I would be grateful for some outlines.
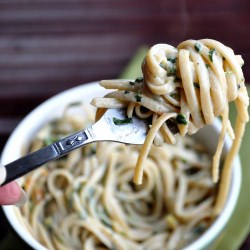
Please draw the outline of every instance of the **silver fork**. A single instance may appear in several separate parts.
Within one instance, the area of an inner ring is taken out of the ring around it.
[[[0,185],[4,185],[15,179],[20,177],[42,165],[49,161],[57,159],[80,147],[90,143],[101,141],[111,141],[129,144],[143,144],[144,141],[149,128],[148,120],[144,119],[141,119],[134,115],[131,119],[127,118],[126,111],[125,109],[108,109],[99,121],[98,121],[91,126],[81,131],[68,136],[41,149],[16,160],[4,166],[0,166]]]

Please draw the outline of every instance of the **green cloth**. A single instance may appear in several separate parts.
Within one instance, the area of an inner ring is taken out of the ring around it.
[[[240,194],[238,201],[237,206],[231,218],[221,236],[215,244],[216,245],[215,249],[218,250],[226,249],[227,250],[234,250],[238,249],[242,244],[250,231],[250,198],[249,194],[250,190],[250,150],[250,121],[247,125],[245,134],[242,143],[240,151],[240,157],[242,165],[242,184]],[[147,51],[147,48],[143,47],[137,53],[121,75],[122,78],[132,79],[142,75],[141,68],[141,63]],[[230,118],[233,125],[236,117],[236,110],[233,104],[230,107]],[[248,92],[250,95],[250,86],[248,86]]]

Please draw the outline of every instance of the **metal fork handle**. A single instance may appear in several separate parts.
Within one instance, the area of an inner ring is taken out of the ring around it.
[[[126,114],[126,109],[108,109],[99,121],[89,127],[83,130],[73,134],[41,149],[25,156],[10,163],[5,166],[0,166],[0,185],[4,185],[11,181],[24,175],[49,161],[57,159],[67,154],[75,149],[83,146],[89,143],[100,141],[114,141],[129,144],[143,144],[147,133],[148,125],[145,121],[135,116],[132,122],[127,124],[123,124],[120,126],[114,122],[114,117],[122,120],[127,117]]]
[[[5,168],[6,175],[4,180],[0,184],[1,186],[6,184],[22,176],[31,171],[48,162],[59,158],[80,147],[92,142],[96,141],[95,137],[92,133],[92,126],[84,130],[64,138],[52,144],[42,148],[25,156],[14,161],[6,165],[1,167]]]

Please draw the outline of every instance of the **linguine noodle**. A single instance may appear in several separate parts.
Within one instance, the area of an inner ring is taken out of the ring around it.
[[[208,124],[212,124],[216,116],[222,118],[222,127],[216,151],[213,157],[213,165],[212,172],[213,180],[216,184],[220,180],[220,188],[214,212],[218,214],[223,207],[228,193],[231,176],[231,168],[234,157],[238,152],[245,129],[245,125],[249,118],[247,109],[249,104],[249,100],[242,71],[243,61],[241,56],[235,55],[232,49],[215,40],[209,39],[204,39],[200,40],[187,40],[178,45],[177,48],[166,44],[158,44],[150,48],[142,64],[143,78],[132,81],[106,80],[99,83],[104,87],[108,89],[118,89],[102,98],[95,98],[91,103],[98,108],[115,108],[119,106],[128,107],[128,117],[132,116],[134,111],[140,117],[144,116],[142,109],[146,109],[146,118],[151,117],[152,121],[152,127],[141,150],[135,169],[134,181],[137,185],[142,183],[144,163],[152,144],[161,145],[167,143],[175,144],[176,140],[174,134],[166,122],[170,121],[178,126],[178,132],[183,136],[194,133],[201,128]],[[220,172],[219,165],[225,138],[227,131],[234,142],[226,158],[220,178]],[[235,128],[233,131],[229,118],[229,102],[234,101],[238,112]]]
[[[117,143],[104,142],[96,144],[90,144],[73,152],[61,159],[51,162],[23,177],[22,182],[29,200],[18,212],[21,221],[33,236],[49,249],[73,249],[102,250],[106,249],[133,250],[181,249],[200,236],[210,225],[214,219],[213,210],[217,189],[211,178],[211,157],[202,146],[189,137],[182,138],[177,136],[175,145],[164,144],[160,147],[152,146],[144,163],[144,180],[142,185],[138,186],[133,183],[134,169],[135,163],[140,153],[140,146],[128,146]],[[80,129],[89,125],[94,119],[94,113],[89,112],[80,116],[72,115],[70,111],[72,107],[68,107],[62,117],[50,123],[39,132],[31,146],[31,151],[35,150]],[[79,122],[78,117],[84,119]],[[163,116],[162,120],[168,118]]]
[[[230,183],[232,162],[239,149],[248,117],[247,109],[249,102],[241,68],[243,64],[242,58],[234,54],[233,50],[214,40],[205,39],[197,41],[188,40],[180,44],[176,48],[166,44],[157,44],[150,49],[142,64],[143,77],[135,80],[104,80],[99,84],[108,89],[116,89],[103,97],[95,97],[91,103],[97,107],[96,119],[100,118],[107,108],[127,108],[127,117],[137,116],[151,120],[151,126],[143,147],[104,142],[85,146],[56,161],[51,162],[21,179],[30,201],[17,211],[20,219],[31,234],[49,249],[126,250],[136,250],[181,249],[197,238],[208,228],[224,206]],[[72,105],[66,108],[62,117],[51,122],[38,133],[30,148],[33,151],[91,124],[94,120],[94,113],[84,106],[85,114],[77,117],[71,113]],[[223,122],[216,151],[212,158],[202,146],[189,137],[207,124],[212,124],[216,117],[220,117]],[[224,161],[222,169],[220,168],[221,156],[226,132],[232,137],[232,146]],[[229,120],[229,108],[228,103],[234,101],[238,112],[235,128],[233,129]]]

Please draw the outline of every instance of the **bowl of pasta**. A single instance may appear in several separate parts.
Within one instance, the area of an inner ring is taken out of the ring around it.
[[[133,180],[136,163],[141,147],[108,142],[101,142],[97,144],[90,144],[74,151],[61,159],[48,163],[18,180],[27,193],[28,201],[23,207],[7,206],[3,207],[4,212],[11,225],[20,237],[33,248],[38,250],[53,249],[184,249],[205,249],[213,245],[230,218],[236,205],[241,183],[241,168],[238,155],[234,159],[229,191],[224,205],[219,213],[214,213],[214,208],[218,194],[218,183],[213,182],[211,173],[212,157],[216,149],[221,129],[221,124],[219,120],[210,125],[203,128],[192,136],[181,137],[176,135],[175,145],[164,144],[160,146],[152,145],[151,149],[144,164],[143,180],[141,185],[136,185]],[[94,97],[106,95],[110,91],[100,87],[99,83],[95,82],[76,87],[65,91],[47,100],[25,117],[12,134],[4,148],[1,161],[5,164],[29,152],[37,149],[76,131],[83,129],[93,123],[95,118],[95,108],[89,104]],[[230,139],[226,137],[223,154],[226,155],[231,145]]]
[[[249,100],[242,69],[244,62],[240,55],[235,55],[233,50],[219,42],[211,39],[186,40],[175,47],[165,44],[157,44],[150,48],[142,63],[143,76],[132,80],[104,80],[99,83],[90,83],[68,90],[53,97],[32,111],[20,124],[13,133],[3,150],[2,159],[3,164],[10,162],[16,158],[50,144],[66,136],[89,126],[101,117],[108,108],[125,108],[128,117],[121,121],[113,116],[113,123],[118,126],[133,122],[133,117],[137,116],[149,122],[149,128],[143,145],[128,145],[112,142],[100,142],[86,145],[55,161],[50,162],[18,180],[27,193],[28,201],[22,208],[4,207],[4,212],[16,232],[34,249],[93,249],[146,250],[169,249],[201,250],[215,247],[217,240],[231,216],[236,205],[241,183],[241,167],[238,153],[246,124],[249,120],[248,111]],[[237,116],[234,129],[229,119],[229,102],[234,102],[237,109]]]

